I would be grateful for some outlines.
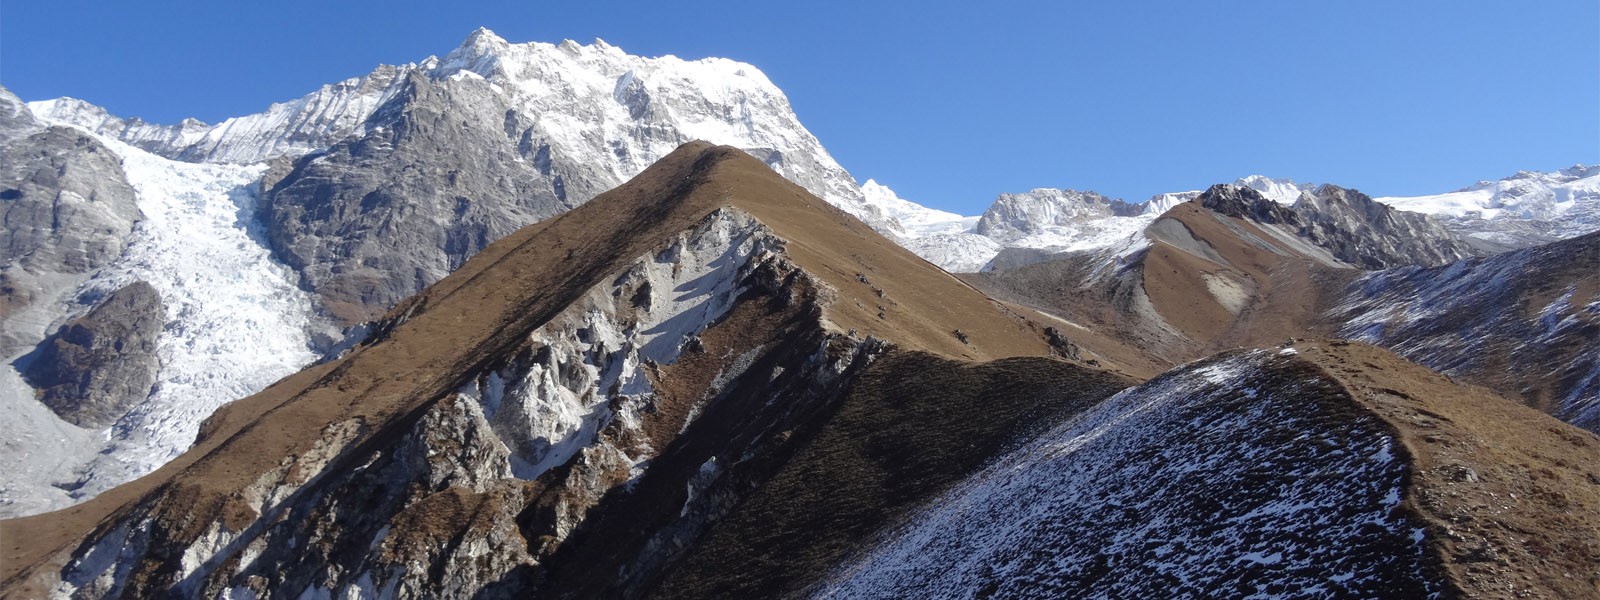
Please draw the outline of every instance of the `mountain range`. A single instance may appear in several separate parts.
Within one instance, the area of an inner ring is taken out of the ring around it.
[[[1,452],[12,466],[0,488],[4,562],[0,595],[86,597],[836,596],[1249,593],[1579,595],[1593,592],[1600,471],[1600,167],[1526,173],[1431,197],[1373,198],[1353,189],[1255,177],[1131,203],[1085,191],[1043,189],[1003,194],[975,218],[927,208],[847,172],[800,123],[783,94],[754,66],[721,59],[636,58],[607,43],[512,44],[481,28],[446,56],[377,70],[221,124],[150,125],[71,98],[25,103],[0,87],[0,187],[7,253],[0,267]],[[1510,494],[1524,499],[1492,510],[1483,500]]]

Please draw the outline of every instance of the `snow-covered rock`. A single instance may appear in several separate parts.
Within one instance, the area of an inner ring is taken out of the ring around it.
[[[186,161],[251,164],[282,156],[296,156],[322,149],[347,136],[362,132],[367,117],[397,91],[406,74],[421,67],[414,65],[396,66],[383,65],[366,75],[323,86],[310,94],[291,101],[271,104],[264,112],[228,119],[215,125],[208,125],[189,118],[177,125],[153,125],[138,118],[122,119],[100,107],[79,99],[63,98],[28,103],[31,109],[43,119],[76,125],[165,157]]]
[[[899,225],[905,237],[914,239],[919,237],[971,231],[980,217],[970,217],[931,208],[900,198],[893,190],[869,178],[861,187],[862,194],[869,205],[879,208],[883,213],[893,218]]]
[[[44,119],[77,125],[178,160],[246,164],[281,156],[301,156],[385,126],[369,120],[404,90],[407,77],[415,73],[437,82],[474,78],[490,83],[514,111],[531,123],[531,130],[517,131],[508,143],[541,142],[571,162],[593,165],[610,177],[606,190],[626,180],[685,142],[698,139],[744,148],[815,194],[887,232],[895,232],[893,222],[865,202],[859,185],[800,123],[784,95],[757,67],[719,57],[688,61],[671,55],[657,58],[636,57],[599,39],[592,44],[511,43],[482,27],[446,56],[398,66],[382,65],[369,74],[326,86],[299,99],[272,105],[262,113],[230,119],[211,127],[191,120],[175,126],[154,125],[135,119],[120,119],[85,101],[67,98],[29,103]]]
[[[1291,180],[1271,178],[1263,175],[1250,175],[1236,180],[1233,184],[1239,186],[1253,189],[1270,199],[1281,204],[1291,205],[1295,203],[1303,193],[1316,189],[1316,184],[1297,183]]]

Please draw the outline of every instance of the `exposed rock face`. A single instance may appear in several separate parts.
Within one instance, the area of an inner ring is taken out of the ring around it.
[[[108,425],[149,394],[159,368],[156,339],[165,323],[165,308],[157,291],[146,282],[137,281],[114,292],[87,314],[65,325],[28,358],[24,376],[40,392],[40,400],[65,420],[85,428],[99,428]]]
[[[49,127],[35,120],[25,105],[7,90],[0,88],[0,219],[4,224],[0,237],[0,316],[0,355],[10,356],[37,343],[54,316],[36,305],[52,305],[66,300],[63,296],[83,282],[90,273],[120,255],[140,214],[117,157],[91,137],[63,127]]]
[[[1291,206],[1286,206],[1250,188],[1232,185],[1218,185],[1209,189],[1196,200],[1205,207],[1226,216],[1249,219],[1262,224],[1278,226],[1328,250],[1339,260],[1360,268],[1373,270],[1408,265],[1438,265],[1476,255],[1476,251],[1435,220],[1425,215],[1403,212],[1377,202],[1358,192],[1326,184],[1304,194]]]
[[[326,152],[304,158],[268,192],[260,210],[276,255],[301,272],[306,285],[319,293],[330,312],[349,323],[368,320],[445,275],[489,243],[525,225],[570,209],[568,196],[589,198],[604,190],[610,179],[595,175],[592,166],[571,165],[549,155],[549,148],[522,142],[529,123],[520,121],[490,84],[479,78],[436,81],[411,73],[396,96],[371,118],[378,125],[364,136],[336,144]]]
[[[1288,206],[1270,199],[1251,188],[1237,185],[1219,184],[1213,186],[1195,198],[1203,207],[1225,216],[1249,219],[1266,224],[1284,224],[1295,226],[1300,224],[1297,213]]]
[[[84,596],[304,594],[465,596],[570,595],[642,595],[708,530],[771,477],[826,423],[859,375],[887,352],[923,350],[960,362],[1051,353],[1046,336],[1037,328],[792,184],[738,149],[690,144],[625,187],[487,247],[455,273],[402,304],[375,325],[365,342],[343,355],[218,410],[201,428],[195,448],[155,474],[67,511],[4,523],[6,539],[30,539],[28,546],[6,546],[6,594],[44,588]],[[1070,397],[1087,404],[1124,385],[1125,378],[1101,372]],[[997,447],[1010,429],[996,420],[983,443]],[[85,528],[72,533],[47,523],[64,515]],[[1027,396],[1015,396],[1011,424],[1027,412]],[[1038,359],[1077,374],[1089,369],[1060,360]],[[965,343],[951,338],[951,329],[967,331]],[[951,401],[977,407],[972,396]]]
[[[706,64],[627,56],[611,46],[511,44],[481,29],[450,55],[401,72],[383,91],[385,102],[366,115],[358,134],[298,160],[293,169],[270,186],[262,212],[275,252],[302,273],[307,287],[318,292],[333,315],[347,325],[371,319],[443,276],[485,245],[523,226],[559,214],[619,184],[694,135],[737,144],[793,180],[889,233],[898,229],[891,218],[865,203],[853,180],[798,123],[781,94],[754,69],[720,62]],[[723,88],[685,86],[682,78],[722,80]]]
[[[1426,215],[1402,211],[1377,202],[1362,193],[1324,184],[1311,193],[1303,194],[1293,207],[1309,222],[1305,235],[1346,261],[1366,269],[1376,269],[1412,265],[1435,266],[1475,256],[1479,253],[1435,219]]]

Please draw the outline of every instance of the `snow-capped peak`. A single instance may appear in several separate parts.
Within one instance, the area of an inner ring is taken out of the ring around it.
[[[366,119],[374,110],[398,91],[407,73],[417,69],[417,65],[390,66],[384,65],[366,75],[323,86],[310,94],[294,100],[272,104],[264,112],[227,119],[214,126],[186,118],[177,125],[158,125],[136,118],[122,119],[97,106],[81,100],[67,98],[30,102],[28,107],[43,120],[77,126],[167,158],[193,162],[251,164],[286,155],[296,156],[322,149],[347,136],[361,132]]]
[[[1289,179],[1277,179],[1261,175],[1250,175],[1234,181],[1235,185],[1249,188],[1261,193],[1265,197],[1281,204],[1292,205],[1297,201],[1302,193],[1314,190],[1317,185],[1308,183],[1297,183]]]
[[[1070,227],[1091,221],[1117,216],[1129,216],[1135,212],[1123,201],[1106,197],[1094,192],[1065,189],[1039,188],[1027,192],[1002,194],[978,221],[975,232],[993,237],[1009,239],[1044,232],[1047,228]]]
[[[353,136],[364,135],[377,108],[403,92],[412,74],[449,86],[454,79],[480,77],[524,119],[537,124],[528,141],[549,146],[552,152],[564,152],[569,163],[583,164],[619,184],[682,144],[697,139],[743,148],[819,196],[885,232],[898,235],[901,229],[884,212],[864,203],[858,184],[799,122],[783,93],[757,67],[720,57],[688,61],[671,55],[655,58],[633,56],[602,40],[586,46],[573,41],[512,43],[481,27],[445,56],[402,66],[382,66],[365,76],[330,85],[299,99],[272,105],[266,112],[231,119],[212,127],[195,124],[164,126],[117,118],[88,103],[63,100],[34,103],[35,111],[50,120],[75,124],[165,157],[194,162],[255,163],[282,156],[299,156],[324,149]]]
[[[1403,197],[1380,197],[1375,200],[1403,210],[1435,215],[1451,220],[1475,237],[1497,239],[1505,236],[1490,222],[1507,221],[1539,221],[1548,223],[1551,229],[1549,233],[1557,238],[1571,237],[1600,229],[1600,166],[1579,165],[1553,172],[1521,171],[1509,177],[1494,181],[1482,181],[1454,192],[1434,195]]]
[[[1143,214],[1154,216],[1158,216],[1179,205],[1197,198],[1204,191],[1198,190],[1164,193],[1155,195],[1145,202]]]
[[[448,53],[440,62],[436,70],[446,76],[460,70],[468,70],[487,77],[492,74],[499,61],[499,57],[507,53],[512,44],[487,28],[481,27],[469,34],[460,46]]]

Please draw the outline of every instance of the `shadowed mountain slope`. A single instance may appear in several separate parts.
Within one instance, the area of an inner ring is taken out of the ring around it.
[[[1132,596],[1282,597],[1589,597],[1600,588],[1592,568],[1600,503],[1599,438],[1477,388],[1463,387],[1379,348],[1335,341],[1267,350],[1231,352],[1178,368],[1088,410],[1009,454],[935,501],[836,569],[816,591],[822,597],[1032,597]]]
[[[31,597],[46,589],[88,597],[247,594],[294,597],[303,593],[498,597],[529,592],[582,595],[596,586],[629,596],[645,592],[710,527],[820,435],[849,425],[833,415],[858,401],[852,386],[863,376],[913,378],[916,372],[894,367],[912,359],[975,371],[978,382],[1019,367],[974,362],[1049,356],[1071,346],[1025,319],[782,178],[740,150],[696,143],[686,145],[625,185],[557,218],[525,228],[489,246],[450,276],[393,309],[361,346],[217,411],[203,426],[195,448],[154,473],[64,511],[3,522],[6,597]],[[909,401],[958,420],[928,419],[933,439],[963,439],[976,448],[996,448],[1020,422],[1050,420],[1127,386],[1129,379],[1057,359],[1030,358],[1030,377],[1069,389],[1047,401],[1023,392],[995,398],[973,384]],[[876,481],[898,491],[881,498],[863,496],[874,512],[906,507],[975,469],[982,452],[911,471],[889,467]],[[905,432],[868,430],[864,442],[882,445]],[[567,570],[573,564],[612,575],[589,581]]]

